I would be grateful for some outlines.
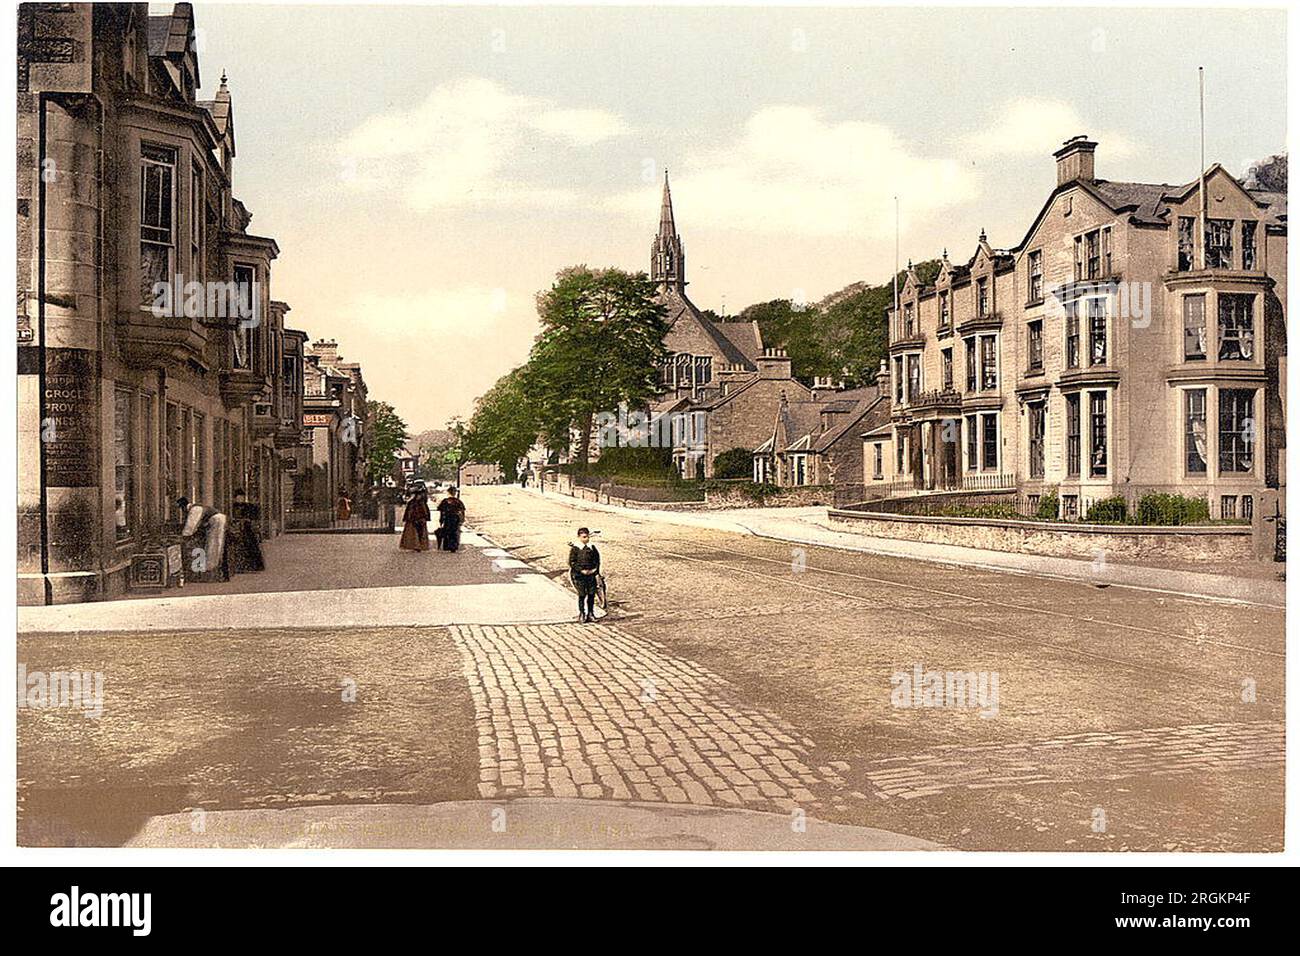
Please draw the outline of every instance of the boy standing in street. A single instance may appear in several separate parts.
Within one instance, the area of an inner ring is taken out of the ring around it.
[[[594,603],[597,586],[597,576],[600,571],[600,554],[596,547],[590,543],[590,533],[588,528],[580,527],[577,533],[577,540],[571,544],[569,556],[570,575],[578,594],[579,614],[579,623],[594,622]]]

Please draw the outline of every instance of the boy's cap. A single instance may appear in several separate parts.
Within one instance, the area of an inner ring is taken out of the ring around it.
[[[580,527],[576,533],[580,536],[585,534],[589,534],[589,529],[586,527]]]

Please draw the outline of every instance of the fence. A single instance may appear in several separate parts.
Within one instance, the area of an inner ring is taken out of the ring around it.
[[[375,500],[356,503],[348,518],[339,518],[336,508],[291,508],[286,511],[285,529],[289,533],[392,533],[395,529],[395,508],[391,502]]]

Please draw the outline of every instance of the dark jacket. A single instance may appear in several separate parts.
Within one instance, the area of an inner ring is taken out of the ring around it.
[[[583,575],[579,572],[586,570],[594,570],[599,573],[600,567],[600,553],[594,544],[584,548],[572,543],[569,554],[569,566],[571,574],[575,579],[580,577],[591,578],[591,575]]]

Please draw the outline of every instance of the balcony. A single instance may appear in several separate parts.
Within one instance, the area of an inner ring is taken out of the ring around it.
[[[924,348],[926,341],[926,336],[924,332],[919,330],[915,330],[910,335],[893,340],[889,343],[889,351],[892,353],[896,352],[916,350]]]
[[[922,391],[910,397],[904,406],[910,411],[919,412],[930,410],[939,411],[956,411],[960,409],[962,402],[962,395],[954,389],[935,389]]]

